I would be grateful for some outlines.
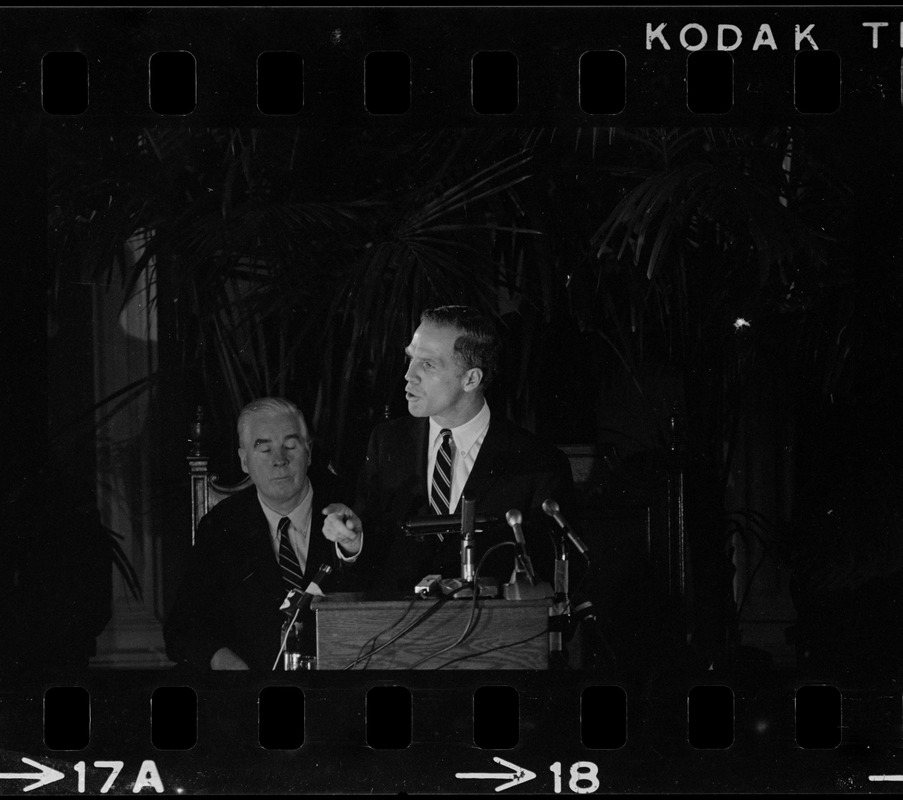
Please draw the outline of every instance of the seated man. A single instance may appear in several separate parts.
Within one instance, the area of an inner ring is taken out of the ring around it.
[[[484,395],[497,370],[500,343],[492,321],[467,306],[447,306],[425,311],[406,351],[409,361],[404,387],[410,416],[383,423],[373,430],[357,504],[360,515],[343,504],[329,505],[322,532],[329,538],[340,538],[351,553],[361,547],[366,530],[369,544],[357,568],[366,570],[371,592],[387,596],[410,595],[418,580],[433,572],[447,578],[460,577],[460,535],[408,537],[399,529],[402,522],[416,516],[459,514],[462,495],[475,500],[476,515],[500,517],[500,524],[488,527],[476,536],[476,560],[494,544],[513,540],[512,530],[504,523],[508,510],[522,511],[529,552],[541,579],[552,582],[553,541],[545,534],[549,521],[540,508],[547,498],[566,503],[573,488],[569,464],[563,453],[505,419],[499,411],[491,412]],[[479,575],[505,583],[511,576],[515,549],[504,546],[490,554]]]
[[[281,630],[285,615],[279,609],[290,588],[306,589],[322,563],[329,563],[333,570],[325,590],[347,589],[351,559],[340,548],[341,541],[354,539],[353,533],[338,533],[335,545],[318,535],[315,512],[344,496],[335,476],[323,469],[310,481],[311,443],[305,418],[294,404],[282,398],[260,398],[245,406],[238,419],[239,453],[242,468],[254,485],[220,502],[201,520],[183,583],[163,629],[168,656],[177,662],[204,669],[272,669],[281,645]],[[312,642],[313,614],[309,614],[304,628]]]

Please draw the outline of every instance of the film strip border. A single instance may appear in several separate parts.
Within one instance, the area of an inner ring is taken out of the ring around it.
[[[162,117],[190,115],[197,110],[197,60],[191,52],[184,51],[155,52],[148,60],[147,96],[149,109]],[[270,51],[259,54],[256,64],[256,109],[265,116],[292,117],[304,113],[304,56],[294,51]],[[372,51],[364,57],[362,99],[365,110],[371,115],[404,115],[412,110],[412,61],[408,53],[396,51]],[[580,110],[591,115],[619,115],[626,109],[627,60],[621,51],[585,51],[579,58],[577,69],[577,93]],[[479,51],[470,60],[470,95],[472,108],[476,114],[503,116],[515,113],[519,104],[519,59],[512,51]],[[41,106],[46,113],[58,116],[80,115],[90,110],[88,56],[79,52],[49,52],[41,60]],[[837,52],[811,51],[796,54],[793,65],[793,104],[797,112],[812,114],[837,113],[841,104],[841,60]],[[686,64],[686,105],[693,114],[728,114],[734,105],[733,55],[723,52],[690,52]]]
[[[376,125],[656,124],[735,123],[822,113],[825,121],[877,113],[893,122],[901,117],[901,15],[891,7],[836,9],[642,9],[379,9],[9,9],[0,16],[0,113],[117,124],[178,121]],[[897,687],[856,691],[824,685],[771,685],[768,676],[743,677],[705,687],[667,683],[637,688],[584,683],[579,677],[518,675],[351,678],[346,683],[314,675],[308,683],[276,686],[202,681],[189,688],[164,676],[116,676],[76,685],[67,680],[37,688],[0,686],[4,786],[26,786],[29,761],[52,765],[61,791],[308,791],[483,791],[534,774],[524,788],[565,793],[680,790],[877,790],[900,778],[901,696]],[[474,89],[476,57],[482,53],[509,78],[495,87],[490,69],[487,97],[508,98],[501,108],[484,107]],[[176,79],[175,94],[152,104],[151,59],[162,54],[162,91],[185,63],[195,81]],[[267,106],[269,86],[276,104],[286,101],[278,80],[293,65],[302,72],[292,107]],[[720,71],[714,92],[690,97],[695,71]],[[798,88],[807,71],[817,84],[822,70],[829,70],[828,92],[802,96]],[[366,69],[372,55],[386,60],[369,74],[387,82],[368,99]],[[508,710],[480,717],[478,695],[485,696]],[[261,714],[274,726],[276,741],[261,742]],[[383,702],[394,724],[380,730],[378,720]],[[173,715],[161,722],[160,704],[173,702]],[[516,95],[512,94],[511,63],[516,65]]]
[[[744,719],[737,720],[737,698],[733,688],[717,683],[692,686],[686,694],[686,742],[698,750],[726,750],[735,743],[738,721],[741,729],[751,724],[760,733],[770,724],[764,719],[747,719],[749,708],[743,707]],[[300,685],[273,685],[262,688],[258,694],[257,718],[242,726],[245,735],[254,736],[256,723],[257,744],[266,749],[287,750],[301,748],[305,741],[305,689]],[[405,686],[387,682],[366,688],[364,721],[366,745],[375,749],[405,749],[413,743],[415,709],[412,691]],[[198,743],[198,693],[193,687],[172,685],[154,688],[149,700],[149,743],[157,750],[189,750]],[[579,744],[588,749],[615,750],[627,745],[628,698],[622,686],[592,684],[579,691]],[[464,700],[471,699],[473,744],[482,749],[504,750],[516,748],[520,739],[520,694],[516,686],[491,684],[478,687]],[[842,694],[834,685],[811,684],[799,687],[793,696],[794,740],[802,749],[830,749],[841,745]],[[85,750],[91,743],[91,693],[84,687],[58,686],[48,688],[43,694],[43,739],[48,750]],[[418,731],[423,735],[424,723],[435,711],[421,694],[416,711]],[[893,708],[903,709],[903,703],[895,703]],[[855,701],[847,696],[847,705]]]
[[[686,8],[440,9],[17,9],[4,11],[5,41],[0,74],[0,111],[64,117],[141,121],[242,116],[243,121],[444,124],[452,122],[493,125],[539,123],[616,124],[730,122],[812,114],[901,113],[901,20],[893,8]]]
[[[482,791],[531,783],[529,790],[558,794],[676,790],[786,791],[889,790],[903,778],[899,744],[903,736],[903,699],[899,691],[847,691],[828,684],[776,683],[773,676],[735,676],[733,688],[716,681],[705,685],[668,675],[643,687],[595,682],[585,676],[526,673],[447,675],[440,683],[426,674],[369,676],[367,681],[341,676],[313,674],[295,682],[288,678],[268,684],[238,676],[188,685],[142,674],[95,680],[91,686],[51,686],[0,696],[0,713],[10,741],[0,763],[0,777],[26,774],[18,754],[50,771],[60,792],[302,791],[312,793],[373,788],[383,791]]]

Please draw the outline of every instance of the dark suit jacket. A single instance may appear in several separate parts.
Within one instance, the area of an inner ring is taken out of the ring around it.
[[[164,626],[164,637],[168,656],[176,662],[209,670],[210,658],[220,647],[229,647],[253,669],[271,671],[281,643],[280,637],[284,616],[279,608],[286,595],[266,520],[254,486],[218,503],[201,521],[182,585]],[[305,582],[312,579],[322,563],[329,563],[334,571],[321,588],[327,593],[348,588],[354,571],[336,557],[334,544],[323,537],[321,509],[331,502],[346,502],[340,487],[329,475],[311,475],[314,492],[309,550],[304,574]],[[305,639],[308,646],[313,645],[313,617],[311,613],[305,621]]]
[[[438,573],[445,577],[460,577],[460,535],[446,536],[442,543],[434,535],[419,539],[405,536],[399,525],[406,519],[431,515],[427,493],[428,418],[404,417],[381,424],[372,431],[358,502],[364,529],[364,545],[358,568],[366,570],[371,594],[389,596],[410,596],[417,581],[429,573]],[[508,510],[519,509],[524,516],[524,531],[530,557],[541,577],[551,582],[555,546],[546,532],[551,521],[540,509],[544,499],[555,498],[565,509],[573,487],[569,462],[561,451],[546,444],[494,412],[488,430],[462,495],[475,498],[477,515],[499,515],[501,523],[476,535],[476,560],[494,543],[513,540],[513,533],[503,519]],[[514,565],[514,547],[503,547],[489,556],[480,574],[508,582]],[[454,513],[460,513],[460,502]]]

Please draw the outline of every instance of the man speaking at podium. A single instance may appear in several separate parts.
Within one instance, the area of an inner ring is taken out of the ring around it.
[[[493,543],[513,540],[512,531],[505,523],[505,513],[515,508],[523,513],[528,547],[542,577],[549,581],[554,552],[541,508],[545,499],[568,497],[573,481],[566,456],[491,410],[484,397],[496,374],[501,346],[495,327],[488,318],[468,306],[444,306],[425,311],[405,351],[409,360],[405,378],[405,392],[410,416],[377,425],[371,436],[357,503],[360,514],[342,504],[328,505],[322,533],[328,538],[341,543],[344,552],[354,552],[368,538],[357,567],[369,577],[371,595],[410,596],[418,580],[431,573],[448,578],[460,577],[460,534],[408,536],[400,529],[405,520],[432,515],[460,515],[462,495],[474,500],[476,515],[498,517],[498,524],[488,525],[476,534],[476,563]],[[497,549],[484,564],[479,577],[494,577],[500,584],[509,580],[514,562],[514,547]]]

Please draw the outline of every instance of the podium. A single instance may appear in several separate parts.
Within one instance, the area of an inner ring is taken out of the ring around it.
[[[473,628],[469,636],[457,646],[420,664],[417,669],[543,670],[549,667],[549,644],[548,629],[550,599],[526,600],[478,599]],[[421,617],[435,602],[431,600],[404,601],[357,601],[326,597],[315,598],[312,606],[316,615],[317,670],[342,670],[361,655],[385,643]],[[409,669],[419,660],[456,642],[466,630],[473,606],[473,599],[457,599],[449,601],[390,645],[350,668],[378,670]],[[378,636],[375,646],[368,640]]]

